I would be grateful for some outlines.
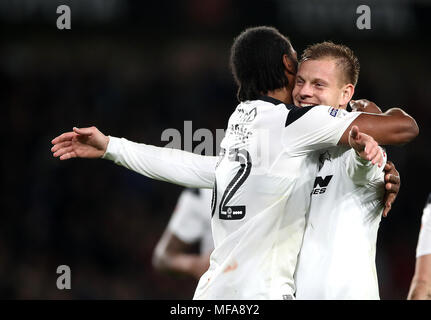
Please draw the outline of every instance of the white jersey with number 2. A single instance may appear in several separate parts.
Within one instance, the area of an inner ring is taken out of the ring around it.
[[[151,146],[132,142],[122,138],[111,137],[104,158],[154,179],[196,188],[214,188],[211,223],[215,249],[211,255],[209,270],[201,277],[193,299],[292,299],[295,291],[294,274],[305,228],[305,217],[310,201],[310,195],[318,169],[318,150],[336,146],[343,133],[360,113],[335,109],[328,106],[320,106],[299,108],[269,97],[263,97],[257,100],[240,103],[230,118],[224,139],[221,144],[222,154],[218,157],[202,156],[179,150]]]
[[[318,161],[315,150],[337,145],[342,134],[359,113],[351,113],[325,106],[300,108],[292,105],[286,105],[275,99],[263,96],[262,100],[249,101],[240,104],[230,118],[225,136],[221,143],[221,156],[216,168],[215,194],[212,211],[212,226],[215,248],[210,259],[210,267],[200,280],[193,299],[292,299],[295,289],[293,277],[302,241],[305,225],[305,215],[309,207],[311,190],[318,171]]]

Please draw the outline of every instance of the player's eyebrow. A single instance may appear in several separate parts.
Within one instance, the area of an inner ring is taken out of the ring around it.
[[[296,77],[297,81],[299,79],[303,81],[305,81],[304,78],[299,75],[297,75]]]
[[[324,84],[326,85],[330,84],[325,80],[320,78],[315,78],[310,82],[314,83],[319,82]]]

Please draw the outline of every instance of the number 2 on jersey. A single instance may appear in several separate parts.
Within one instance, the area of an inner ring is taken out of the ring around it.
[[[234,195],[243,184],[248,177],[250,173],[252,165],[251,159],[248,151],[244,150],[232,149],[229,153],[229,160],[240,162],[240,167],[235,175],[228,185],[224,192],[220,202],[219,209],[219,218],[225,220],[238,220],[244,218],[246,211],[246,205],[237,205],[233,206],[228,204]],[[213,200],[212,216],[214,214],[216,205],[216,188],[217,184],[215,184],[214,192],[215,196]]]

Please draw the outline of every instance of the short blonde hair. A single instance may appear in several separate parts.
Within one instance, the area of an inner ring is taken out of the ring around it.
[[[356,86],[358,80],[360,68],[359,60],[354,53],[350,48],[344,45],[336,44],[330,41],[323,42],[311,45],[305,49],[301,57],[300,63],[307,60],[319,60],[325,58],[332,58],[337,60],[336,65],[340,67],[343,74],[344,75],[343,84],[352,84]]]

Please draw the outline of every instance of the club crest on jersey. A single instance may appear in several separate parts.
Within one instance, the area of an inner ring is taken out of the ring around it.
[[[337,113],[338,113],[339,109],[334,108],[330,108],[329,111],[330,115],[334,117],[336,117]]]

